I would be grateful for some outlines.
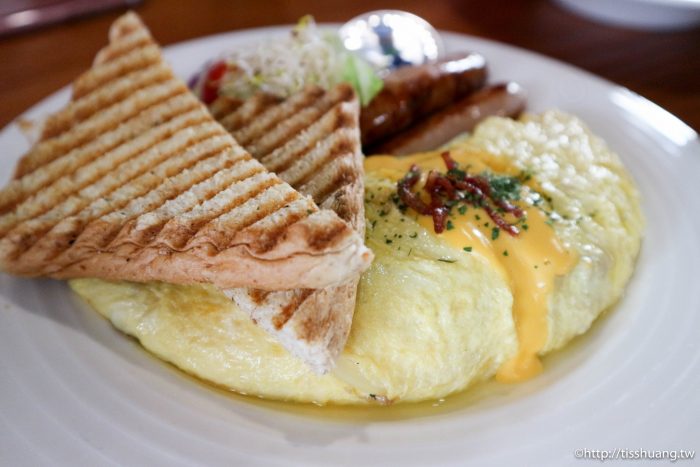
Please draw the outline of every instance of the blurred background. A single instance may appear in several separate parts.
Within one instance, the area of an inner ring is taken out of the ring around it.
[[[437,28],[478,36],[525,48],[564,61],[627,87],[657,103],[678,116],[696,130],[700,130],[700,0],[402,0],[398,1],[348,0],[324,1],[300,0],[170,0],[0,0],[0,127],[4,126],[29,107],[68,83],[88,66],[97,50],[105,44],[107,30],[111,22],[127,8],[133,8],[142,16],[159,42],[166,45],[202,36],[239,29],[281,24],[293,24],[304,14],[312,14],[318,22],[344,22],[361,13],[378,9],[401,9],[420,15]]]

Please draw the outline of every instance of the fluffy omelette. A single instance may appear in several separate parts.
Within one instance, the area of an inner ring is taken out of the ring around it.
[[[397,181],[414,162],[426,170],[442,164],[439,151],[400,159],[384,156],[366,158],[367,244],[377,256],[360,281],[351,335],[333,373],[319,377],[287,352],[213,287],[161,284],[111,283],[93,279],[72,280],[70,286],[121,331],[137,338],[145,348],[187,372],[240,393],[290,401],[351,404],[440,398],[492,377],[505,382],[522,381],[540,372],[539,357],[560,347],[589,328],[597,316],[620,298],[631,275],[640,246],[643,222],[637,189],[617,157],[576,118],[556,111],[526,116],[519,121],[493,117],[480,124],[473,134],[451,144],[450,153],[464,167],[509,175],[529,173],[521,189],[528,224],[517,238],[497,233],[482,210],[474,207],[454,215],[446,232],[436,235],[430,218],[402,208],[395,203]]]

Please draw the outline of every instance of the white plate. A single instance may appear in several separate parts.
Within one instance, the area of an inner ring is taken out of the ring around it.
[[[685,29],[693,27],[700,23],[700,0],[555,0],[560,4],[574,12],[589,18],[613,25],[652,30],[666,30]]]
[[[574,449],[697,449],[700,430],[700,348],[697,334],[700,329],[700,217],[700,145],[697,134],[671,114],[627,90],[566,65],[501,44],[454,34],[445,34],[448,49],[477,50],[489,57],[493,79],[516,79],[529,91],[532,111],[556,107],[579,115],[620,154],[642,189],[648,228],[636,275],[619,306],[567,350],[545,360],[546,372],[532,381],[514,386],[489,385],[472,393],[448,399],[440,408],[427,405],[402,409],[291,408],[283,404],[258,402],[205,387],[155,359],[72,296],[64,283],[45,280],[23,280],[0,274],[0,465],[140,465],[361,464],[462,464],[470,460],[482,465],[558,465],[575,463]],[[283,31],[275,28],[218,35],[167,48],[167,57],[181,76],[186,77],[208,58],[225,49]],[[28,146],[15,124],[0,132],[0,182],[7,182],[13,165]],[[65,89],[28,111],[31,118],[57,108],[69,97]]]

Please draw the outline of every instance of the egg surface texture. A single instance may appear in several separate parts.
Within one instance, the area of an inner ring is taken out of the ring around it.
[[[554,111],[526,116],[517,121],[504,118],[488,118],[469,137],[460,138],[439,151],[401,158],[376,156],[366,158],[366,244],[376,253],[374,262],[361,278],[351,333],[334,372],[318,376],[279,345],[215,288],[208,286],[180,286],[158,283],[142,284],[85,279],[71,280],[70,287],[120,330],[136,338],[146,349],[190,374],[237,392],[273,399],[313,403],[364,404],[438,399],[493,377],[508,383],[529,379],[542,370],[539,358],[588,330],[595,318],[619,299],[634,270],[644,225],[637,189],[617,156],[576,117]],[[471,203],[452,207],[447,230],[436,234],[433,219],[401,204],[396,185],[414,162],[424,175],[431,170],[445,170],[441,154],[447,150],[463,171],[515,184],[517,204],[525,214],[520,218],[503,215],[520,233],[512,236],[498,227],[483,208]]]

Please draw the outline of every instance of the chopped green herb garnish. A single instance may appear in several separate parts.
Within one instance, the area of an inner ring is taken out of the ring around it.
[[[496,240],[499,236],[500,232],[500,229],[497,227],[493,227],[491,232],[491,236],[492,240]]]
[[[447,230],[451,230],[454,229],[454,225],[451,220],[448,220],[446,224],[446,228]]]
[[[522,170],[519,175],[518,178],[523,182],[529,181],[532,177],[533,172],[529,169],[525,169],[527,170]]]
[[[488,180],[491,190],[491,194],[494,199],[503,200],[520,200],[521,183],[520,179],[516,177],[498,175],[488,172],[481,174]]]
[[[467,252],[471,252],[472,251],[472,247],[471,246],[467,246],[462,249]]]
[[[388,244],[394,243],[393,242],[393,240],[389,239],[385,239],[385,243]]]
[[[504,250],[503,252],[503,256],[507,256],[505,257],[509,256],[509,255],[507,250]]]
[[[444,258],[438,258],[437,261],[448,263],[454,263],[458,261],[454,259]]]
[[[417,237],[418,236],[417,232],[414,232],[408,235],[410,236],[408,237],[412,238],[412,239]]]
[[[464,179],[466,176],[466,172],[462,170],[455,168],[456,169],[451,169],[447,171],[447,174],[459,179]]]
[[[465,214],[467,210],[467,206],[465,205],[461,205],[458,209],[459,214],[463,215]]]

